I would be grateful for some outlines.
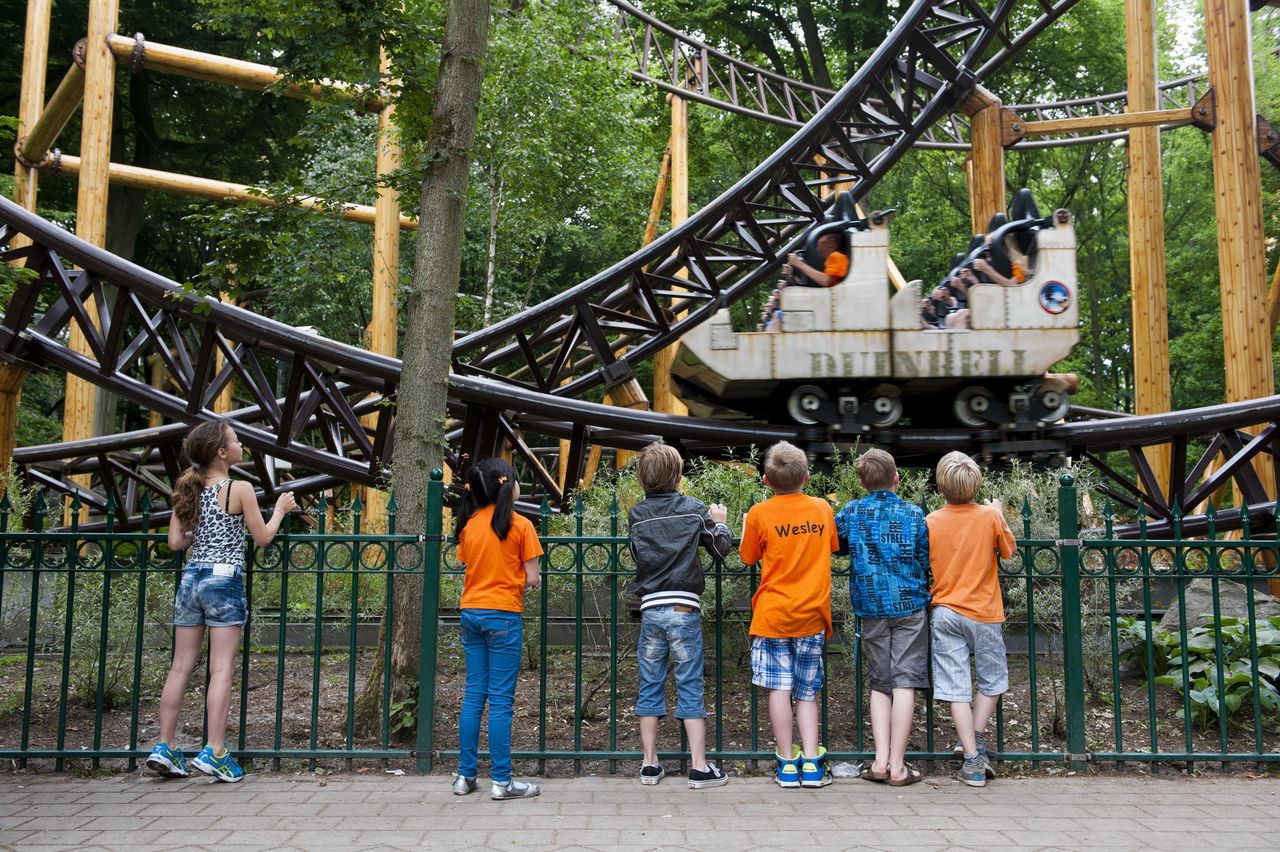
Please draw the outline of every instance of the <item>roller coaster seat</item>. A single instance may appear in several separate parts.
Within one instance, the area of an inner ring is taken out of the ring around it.
[[[883,219],[879,225],[870,224],[865,230],[847,230],[844,234],[850,263],[849,271],[844,280],[829,288],[787,286],[780,293],[783,331],[868,330],[888,328],[890,286],[887,274],[889,228]],[[830,233],[827,225],[821,225],[822,233]],[[847,227],[847,222],[829,224]]]

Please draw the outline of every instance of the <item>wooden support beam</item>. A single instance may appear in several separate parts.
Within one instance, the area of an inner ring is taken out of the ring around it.
[[[1249,13],[1241,0],[1205,0],[1204,20],[1210,84],[1216,94],[1217,126],[1211,136],[1218,240],[1227,402],[1271,396],[1274,392],[1270,333],[1266,302],[1266,259],[1263,229]],[[1253,463],[1264,491],[1274,498],[1276,493],[1274,469],[1270,455],[1255,456]]]
[[[117,29],[119,0],[90,0],[87,39],[84,51],[85,68],[84,101],[82,120],[80,177],[77,196],[76,235],[94,246],[105,247],[106,235],[112,126],[114,108],[115,60],[107,46],[107,38]],[[64,408],[63,440],[68,442],[93,437],[97,389],[93,385],[73,375],[67,374]],[[70,347],[77,353],[91,355],[90,348],[78,324],[72,323],[70,333]],[[85,303],[92,323],[98,323],[96,298]]]
[[[1146,110],[1110,115],[1082,116],[1073,118],[1036,121],[1025,121],[1011,110],[1002,110],[1002,145],[1008,147],[1025,138],[1052,135],[1119,129],[1174,127],[1194,125],[1212,129],[1214,118],[1213,100],[1202,100],[1189,109]],[[1130,91],[1130,105],[1134,103],[1132,91]]]
[[[85,83],[85,74],[81,64],[73,64],[68,71],[50,99],[36,119],[26,126],[26,132],[20,131],[18,141],[15,145],[15,157],[21,162],[36,167],[43,159],[57,138],[78,109],[83,99]],[[83,42],[76,46],[81,49]]]
[[[28,0],[23,51],[23,67],[18,109],[19,137],[29,135],[31,127],[37,123],[44,101],[45,82],[52,4],[52,0]],[[8,365],[0,365],[0,475],[7,470],[15,446],[22,387],[28,374],[26,370]],[[14,200],[25,209],[34,212],[37,204],[38,171],[16,157]],[[22,235],[15,235],[10,248],[20,248],[30,244],[30,240]]]
[[[1280,321],[1280,263],[1278,263],[1270,285],[1267,303],[1270,333],[1274,336],[1277,326],[1277,322]]]
[[[1135,400],[1136,414],[1167,412],[1171,407],[1171,392],[1167,309],[1164,212],[1159,123],[1131,124],[1128,139],[1128,215]],[[1153,115],[1158,96],[1155,0],[1130,0],[1126,5],[1128,116]],[[1146,448],[1143,452],[1161,492],[1169,494],[1170,447],[1166,444]]]
[[[262,194],[260,190],[248,185],[150,169],[112,162],[109,166],[109,181],[119,185],[238,204],[260,204],[266,206],[283,206],[279,201]],[[377,217],[376,207],[329,201],[313,197],[294,198],[292,203],[305,209],[340,209],[340,219],[373,225]],[[47,173],[71,177],[80,177],[84,168],[81,158],[68,155],[47,156],[41,164],[41,170]],[[417,230],[417,221],[402,214],[398,219],[401,230]]]
[[[373,265],[371,322],[367,330],[367,347],[374,352],[392,357],[397,357],[397,345],[400,232],[400,194],[387,182],[381,182],[378,187],[373,234]],[[394,122],[394,106],[388,103],[380,112],[375,157],[375,173],[380,181],[387,181],[400,168],[401,150]],[[388,492],[369,487],[365,493],[366,524],[371,529],[385,530]],[[390,64],[385,48],[381,50],[380,71],[385,80],[390,74]],[[376,425],[376,415],[369,415],[365,425],[372,427]]]
[[[671,134],[668,148],[671,158],[671,228],[676,229],[688,219],[688,101],[682,97],[670,96],[669,100],[671,109]],[[678,343],[674,343],[656,353],[653,362],[653,406],[656,411],[687,416],[688,409],[674,392],[671,371]],[[683,278],[686,272],[682,270],[676,275]]]
[[[969,158],[971,225],[974,233],[985,233],[992,216],[1006,212],[1006,197],[1004,161],[1004,147],[1002,143],[1002,106],[1000,100],[990,92],[979,86],[959,107],[970,119],[971,148]]]
[[[284,79],[275,67],[233,59],[227,57],[175,47],[112,33],[107,40],[111,52],[120,62],[161,72],[257,91],[263,91],[279,85]],[[336,96],[354,100],[370,112],[380,111],[385,106],[380,98],[342,82],[324,80],[312,85],[289,82],[281,92],[292,98],[328,100]]]

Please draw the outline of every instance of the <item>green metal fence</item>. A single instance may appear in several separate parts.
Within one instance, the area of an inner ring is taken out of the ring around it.
[[[1003,759],[1084,767],[1089,762],[1280,761],[1280,619],[1259,611],[1249,593],[1241,616],[1225,615],[1227,592],[1276,576],[1277,542],[1253,538],[1246,523],[1243,538],[1182,539],[1178,517],[1170,540],[1113,538],[1115,516],[1105,507],[1096,530],[1080,532],[1077,490],[1066,475],[1057,493],[1057,535],[1034,537],[1030,507],[1022,507],[1018,555],[1002,565],[1011,686],[996,716],[995,745]],[[393,502],[388,533],[362,534],[359,502],[351,508],[350,531],[326,532],[323,510],[310,530],[295,522],[267,549],[250,549],[246,585],[250,608],[229,740],[242,758],[272,765],[342,761],[348,765],[409,764],[423,771],[453,763],[464,672],[456,627],[462,572],[444,526],[443,485],[437,476],[429,487],[426,528],[421,535],[396,532]],[[0,532],[0,757],[51,760],[59,770],[71,759],[135,766],[154,737],[156,704],[171,650],[170,616],[178,559],[159,532],[49,532],[48,507],[38,501],[26,532]],[[604,519],[587,519],[580,502],[569,520],[542,513],[544,584],[525,599],[526,656],[518,687],[513,751],[539,772],[615,771],[641,756],[633,716],[638,613],[626,591],[634,572],[618,507]],[[750,685],[747,630],[758,568],[732,559],[708,562],[704,608],[709,754],[714,760],[749,763],[772,758],[772,744],[763,699]],[[827,649],[828,686],[821,695],[822,740],[835,760],[866,758],[872,749],[857,620],[848,611],[847,560],[838,559],[832,577],[837,630]],[[397,577],[422,577],[422,672],[416,696],[394,702],[384,682],[381,713],[369,731],[357,726],[355,701],[376,662],[389,669],[392,647],[376,627],[396,607]],[[911,757],[946,761],[952,740],[946,707],[921,698]],[[200,693],[184,706],[183,745],[196,745]],[[674,723],[663,731],[669,760],[687,757]],[[1211,604],[1205,612],[1187,611],[1200,586],[1207,586]],[[1178,607],[1167,630],[1157,627],[1164,610]],[[9,530],[11,508],[0,501],[0,523]]]

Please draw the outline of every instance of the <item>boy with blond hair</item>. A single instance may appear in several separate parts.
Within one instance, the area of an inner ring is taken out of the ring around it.
[[[831,635],[831,554],[840,548],[832,508],[826,501],[803,494],[801,490],[809,478],[807,457],[803,451],[789,443],[780,441],[768,450],[764,459],[764,483],[774,491],[774,496],[752,507],[746,517],[739,552],[744,566],[760,562],[760,582],[752,599],[751,644],[752,683],[769,690],[768,707],[776,745],[776,782],[783,787],[822,787],[832,783],[825,750],[819,743],[819,712],[816,697],[824,682],[823,655],[826,638]],[[793,720],[799,729],[801,746],[793,744]]]
[[[930,562],[933,578],[931,631],[934,699],[949,702],[958,738],[957,747],[964,759],[959,778],[965,785],[981,787],[996,775],[986,749],[986,727],[1008,685],[1008,668],[1002,630],[1004,615],[999,578],[999,558],[1010,558],[1015,552],[1015,540],[995,499],[981,505],[973,503],[983,477],[977,464],[962,452],[950,452],[938,462],[935,482],[947,505],[927,516]],[[969,661],[972,654],[979,695],[973,698]]]
[[[870,711],[876,759],[861,776],[870,781],[905,787],[923,779],[922,773],[905,763],[905,754],[914,714],[915,689],[928,689],[928,653],[929,551],[928,532],[922,510],[895,494],[900,480],[893,456],[880,449],[868,449],[854,463],[867,496],[850,502],[835,516],[838,532],[850,555],[850,597],[854,613],[858,616],[862,652],[867,662],[871,692]]]
[[[673,664],[677,691],[676,719],[683,720],[692,759],[687,786],[696,789],[725,785],[728,779],[723,771],[705,760],[704,654],[699,601],[706,585],[698,550],[701,545],[721,559],[731,551],[732,541],[723,504],[706,505],[678,492],[684,462],[676,448],[656,441],[642,449],[636,464],[637,477],[646,495],[629,513],[629,547],[636,566],[636,580],[631,590],[641,598],[641,627],[637,648],[639,691],[635,714],[639,717],[643,754],[640,783],[654,786],[666,775],[657,755],[658,721],[666,715],[666,683],[668,670]]]

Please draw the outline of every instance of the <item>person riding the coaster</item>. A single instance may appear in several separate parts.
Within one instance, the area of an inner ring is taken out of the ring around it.
[[[818,258],[823,268],[818,269],[806,262],[796,253],[790,254],[783,272],[791,286],[819,287],[831,287],[843,280],[848,273],[849,267],[849,257],[839,250],[840,238],[837,233],[828,233],[819,238],[816,246]]]

